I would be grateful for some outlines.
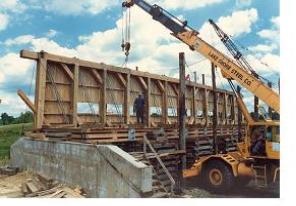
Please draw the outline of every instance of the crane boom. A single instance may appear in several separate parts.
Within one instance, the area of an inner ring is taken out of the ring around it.
[[[187,21],[182,21],[177,18],[161,7],[155,4],[151,5],[143,0],[127,0],[123,2],[123,7],[130,7],[134,5],[138,6],[152,16],[153,19],[159,22],[172,32],[173,37],[174,36],[189,46],[190,49],[196,51],[202,55],[213,63],[220,68],[223,75],[230,79],[236,80],[241,86],[245,88],[260,99],[277,112],[281,111],[280,110],[280,98],[278,94],[270,88],[263,82],[257,78],[251,73],[235,63],[233,60],[209,44],[198,36],[199,32],[187,25]]]

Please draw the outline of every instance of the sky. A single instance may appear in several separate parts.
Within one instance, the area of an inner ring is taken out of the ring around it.
[[[122,39],[122,15],[121,0],[74,0],[70,1],[62,0],[0,0],[0,98],[2,102],[0,106],[0,113],[5,112],[17,117],[21,112],[29,111],[16,93],[21,88],[32,100],[34,92],[34,78],[36,66],[34,61],[19,58],[20,49],[25,49],[37,52],[43,50],[47,52],[99,62],[119,66],[123,66],[125,57],[120,47]],[[218,38],[215,32],[208,22],[211,17],[227,34],[231,35],[253,68],[261,75],[273,82],[274,90],[278,89],[277,83],[279,78],[280,50],[279,38],[280,32],[279,0],[146,0],[150,3],[155,3],[163,7],[176,16],[183,20],[187,20],[190,26],[199,31],[202,38],[226,54],[230,55]],[[140,70],[174,77],[178,77],[178,52],[185,52],[187,66],[187,72],[193,79],[193,72],[197,71],[199,83],[201,79],[201,74],[206,74],[206,83],[210,85],[210,62],[204,59],[200,54],[191,51],[188,47],[171,36],[169,31],[157,22],[153,21],[149,15],[136,6],[131,9],[131,50],[127,67],[133,69],[138,66]],[[218,87],[223,88],[229,88],[218,69],[217,74]],[[244,99],[250,109],[252,108],[253,96],[244,90]]]

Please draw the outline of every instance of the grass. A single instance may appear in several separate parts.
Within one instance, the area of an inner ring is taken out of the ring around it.
[[[7,161],[7,159],[9,159],[10,150],[10,146],[22,136],[24,132],[32,128],[32,123],[26,123],[24,124],[17,124],[4,126],[0,126],[0,165],[2,161],[3,162]]]

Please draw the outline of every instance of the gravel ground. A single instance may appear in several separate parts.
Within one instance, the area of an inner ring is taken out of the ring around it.
[[[236,187],[235,187],[226,193],[220,193],[218,194],[212,193],[208,191],[195,179],[186,180],[184,192],[186,194],[182,197],[195,198],[279,198],[280,194],[279,187],[271,188],[267,188],[261,189],[254,187],[254,183],[250,182],[247,186],[242,188]]]

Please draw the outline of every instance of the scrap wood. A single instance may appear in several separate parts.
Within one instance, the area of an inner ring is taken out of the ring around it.
[[[71,188],[61,184],[58,184],[57,182],[47,178],[40,175],[36,175],[30,179],[27,179],[27,182],[23,183],[21,187],[21,191],[22,191],[24,197],[39,198],[83,198],[82,192],[82,188],[76,187],[75,189],[71,189]]]

